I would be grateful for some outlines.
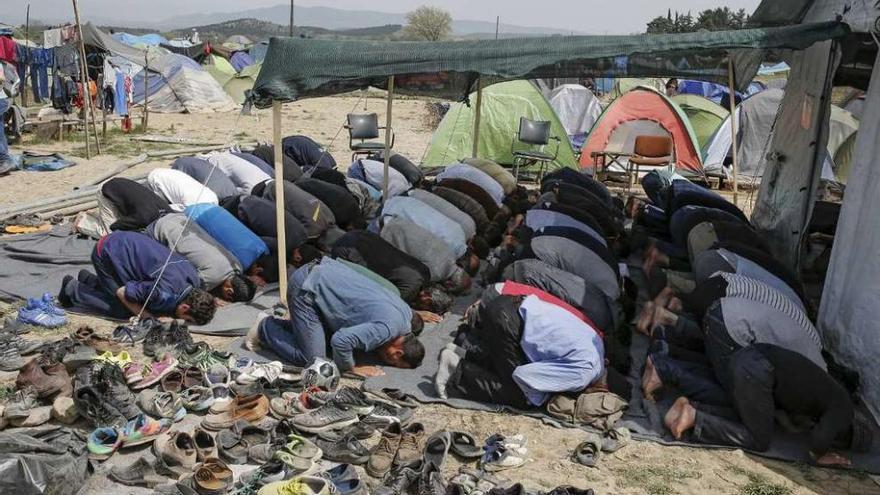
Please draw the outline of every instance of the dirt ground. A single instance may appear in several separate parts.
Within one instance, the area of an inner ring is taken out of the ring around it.
[[[565,484],[594,489],[597,494],[718,494],[761,495],[806,494],[855,494],[880,493],[880,488],[872,476],[858,472],[843,472],[769,460],[746,454],[739,450],[713,450],[662,446],[648,442],[634,442],[615,454],[602,457],[598,468],[586,468],[570,461],[570,454],[584,434],[579,430],[553,428],[533,419],[511,415],[457,410],[443,406],[425,405],[416,410],[416,418],[425,423],[428,431],[449,428],[469,432],[479,439],[494,433],[525,434],[529,439],[531,461],[521,468],[501,473],[507,479],[523,482],[530,489],[548,489]],[[34,173],[17,172],[0,178],[0,207],[66,194],[75,186],[99,175],[143,151],[174,148],[170,145],[133,143],[111,127],[108,138],[103,144],[107,154],[85,161],[82,136],[60,143],[27,139],[11,148],[15,154],[27,149],[65,153],[75,158],[78,165],[58,172]],[[180,115],[150,114],[149,133],[208,141],[235,142],[271,141],[271,113],[265,110],[256,110],[254,115],[240,117],[236,114]],[[310,100],[284,106],[283,135],[305,134],[328,146],[341,169],[347,168],[350,158],[347,133],[341,128],[347,113],[364,110],[364,100],[357,97],[339,97]],[[430,143],[432,129],[424,100],[396,100],[394,106],[396,150],[418,162]],[[107,334],[116,324],[98,318],[74,316],[68,328],[51,332],[33,332],[28,338],[46,339],[59,337],[82,324],[88,324]],[[87,493],[148,493],[108,482],[103,476],[103,468],[88,482]],[[127,171],[124,176],[143,174],[154,168],[168,166],[170,158],[141,164]],[[367,111],[378,113],[384,123],[385,102],[380,99],[366,98]],[[226,338],[199,338],[219,347],[224,346]],[[14,380],[15,373],[0,373],[0,384]],[[447,468],[451,473],[458,466],[453,461]],[[57,288],[47,286],[46,291],[55,292]]]

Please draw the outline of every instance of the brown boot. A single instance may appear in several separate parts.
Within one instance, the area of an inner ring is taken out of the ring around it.
[[[63,396],[70,396],[72,392],[71,379],[63,364],[57,363],[51,366],[44,367],[39,365],[38,358],[34,358],[28,362],[20,369],[19,374],[16,380],[16,386],[19,390],[29,386],[34,388],[39,398],[47,398],[59,394]]]
[[[426,435],[424,427],[421,423],[413,423],[404,430],[401,436],[400,446],[395,457],[394,462],[394,466],[410,466],[417,463],[422,459],[422,455]]]
[[[371,455],[365,468],[368,474],[375,478],[381,478],[390,471],[401,442],[401,431],[400,424],[396,422],[391,424],[386,430],[382,432],[382,437],[379,443]]]

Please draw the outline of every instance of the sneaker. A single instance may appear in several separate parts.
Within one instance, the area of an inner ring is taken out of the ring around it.
[[[322,450],[324,459],[335,462],[359,465],[365,464],[370,458],[370,452],[356,439],[352,436],[346,436],[336,441],[329,441],[320,439],[316,439],[315,444]]]
[[[341,407],[354,410],[360,416],[367,415],[373,412],[375,406],[367,397],[362,390],[352,387],[341,387],[336,393],[332,400],[334,402]]]
[[[422,460],[426,434],[424,426],[420,423],[413,423],[402,431],[399,448],[394,459],[394,466],[410,466]]]
[[[150,318],[140,320],[134,324],[118,325],[113,331],[111,337],[114,341],[122,343],[133,344],[144,340],[153,328],[162,325],[158,320]]]
[[[122,443],[122,438],[115,428],[106,427],[102,427],[96,429],[89,434],[87,440],[87,447],[90,453],[89,457],[93,459],[100,460],[109,458],[113,453],[121,447]]]
[[[447,486],[439,469],[432,464],[426,463],[425,468],[422,472],[418,481],[418,495],[446,495],[447,491]]]
[[[328,481],[321,477],[309,476],[300,476],[290,480],[271,483],[264,485],[257,494],[259,495],[328,495],[332,492]]]
[[[119,433],[122,439],[123,447],[127,447],[145,444],[153,441],[160,435],[167,431],[170,427],[171,423],[166,419],[158,420],[154,420],[143,414],[141,414],[129,421],[120,429]]]
[[[87,386],[92,388],[100,395],[101,400],[128,419],[132,419],[142,412],[136,405],[137,398],[127,385],[124,373],[118,366],[97,362],[79,368],[76,373],[76,380],[77,386]]]
[[[330,430],[317,433],[317,437],[327,441],[335,442],[347,436],[351,436],[358,440],[365,440],[370,438],[376,433],[377,428],[365,423],[363,419],[361,421],[349,427],[338,430]],[[383,429],[391,424],[389,424],[382,428]]]
[[[384,484],[372,492],[376,495],[404,495],[420,476],[421,466],[414,467],[405,467],[395,472],[393,476],[387,477]]]
[[[36,390],[31,387],[26,387],[15,392],[15,393],[6,405],[3,415],[4,419],[13,420],[24,419],[28,417],[32,409],[40,406],[37,396]]]
[[[161,360],[152,363],[148,365],[149,369],[140,382],[132,386],[132,389],[137,390],[145,388],[157,383],[166,375],[174,371],[178,363],[178,361],[170,354],[165,354]]]
[[[11,340],[0,340],[0,371],[13,372],[21,368],[25,363],[15,342]]]
[[[500,444],[496,444],[487,448],[480,462],[480,468],[485,471],[494,472],[519,467],[525,464],[526,459],[515,452]]]
[[[179,395],[172,392],[160,392],[149,389],[140,393],[137,401],[140,408],[146,413],[153,417],[171,420],[175,422],[182,420],[186,413],[182,400]]]
[[[37,304],[42,307],[44,311],[53,315],[61,317],[66,317],[66,311],[57,306],[57,303],[53,295],[47,292],[44,293],[39,301],[37,301]]]
[[[198,461],[203,461],[207,458],[214,457],[218,457],[218,451],[216,442],[213,436],[205,430],[197,426],[194,431],[193,438],[195,445]]]
[[[364,417],[361,422],[369,425],[376,429],[381,429],[386,428],[394,423],[398,423],[404,427],[408,425],[413,416],[413,410],[409,408],[401,407],[385,403],[378,403],[374,408],[372,412]]]
[[[184,347],[179,353],[180,361],[184,366],[195,367],[204,371],[211,369],[216,364],[227,364],[232,355],[213,350],[206,342],[199,342]],[[189,341],[192,342],[190,336]],[[187,337],[189,335],[187,330]]]
[[[204,374],[204,380],[208,388],[210,388],[215,399],[215,404],[218,413],[222,410],[223,406],[228,405],[231,401],[229,386],[230,380],[230,373],[226,366],[220,363],[212,365]]]
[[[282,374],[283,365],[278,360],[266,363],[252,363],[245,367],[240,369],[237,377],[236,382],[243,385],[256,382],[261,380],[265,380],[270,383],[275,382]]]
[[[144,354],[148,356],[155,356],[166,350],[178,350],[185,349],[193,345],[193,341],[188,329],[187,323],[181,320],[175,320],[167,324],[152,325],[144,337],[143,344]]]
[[[401,429],[399,424],[395,423],[382,432],[382,437],[377,446],[372,453],[365,468],[366,472],[371,476],[375,478],[381,478],[387,474],[390,470],[400,445],[401,439]]]
[[[74,402],[80,415],[87,419],[93,426],[100,427],[120,427],[126,424],[127,418],[115,408],[106,402],[100,394],[90,387],[84,387],[78,386],[74,394]]]
[[[250,487],[253,493],[256,489],[266,484],[278,482],[287,479],[288,475],[285,464],[278,460],[272,459],[253,471],[247,472],[242,474],[238,481],[240,488]]]
[[[119,483],[130,486],[143,486],[151,488],[168,481],[169,479],[159,474],[153,465],[146,458],[142,457],[132,464],[112,466],[107,477]]]
[[[293,417],[292,422],[297,429],[311,433],[316,433],[322,431],[340,429],[358,422],[358,416],[357,411],[353,408],[346,408],[341,406],[333,400],[324,405],[307,413],[303,413]]]
[[[38,305],[30,306],[30,301],[28,306],[20,308],[17,317],[19,321],[26,324],[48,328],[55,328],[63,326],[67,324],[67,316],[59,316],[48,312]]]
[[[183,406],[189,411],[193,411],[198,412],[207,410],[212,406],[215,400],[210,389],[202,386],[196,386],[185,389],[180,395],[183,402]]]

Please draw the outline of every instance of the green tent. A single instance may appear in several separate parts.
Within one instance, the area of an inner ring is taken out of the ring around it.
[[[701,150],[706,145],[719,127],[729,115],[729,111],[725,109],[721,106],[701,96],[692,94],[680,94],[671,98],[684,112],[687,116],[695,132]]]
[[[236,74],[235,70],[228,60],[219,56],[211,54],[206,57],[203,65],[205,70],[217,80],[221,87],[228,83]]]
[[[556,160],[550,165],[551,170],[562,167],[576,167],[576,159],[564,127],[541,92],[530,81],[518,80],[491,85],[483,89],[481,112],[480,139],[477,157],[489,159],[503,165],[512,165],[511,143],[517,134],[520,117],[551,122],[551,136],[559,138],[559,152]],[[423,166],[439,166],[446,165],[471,156],[473,143],[474,108],[476,93],[470,95],[471,107],[461,103],[453,104],[434,134],[428,151],[423,162]],[[556,143],[552,141],[544,149],[551,154],[556,148]],[[518,144],[517,149],[526,146]]]
[[[252,89],[263,65],[259,63],[244,68],[237,74],[236,74],[223,85],[223,88],[235,102],[240,104],[244,102],[245,98],[245,92]]]

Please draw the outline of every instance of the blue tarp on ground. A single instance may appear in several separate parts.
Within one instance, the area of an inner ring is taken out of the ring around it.
[[[158,34],[149,34],[138,36],[123,32],[118,32],[111,35],[114,39],[130,46],[157,46],[161,44],[167,44],[168,42],[165,38]]]

